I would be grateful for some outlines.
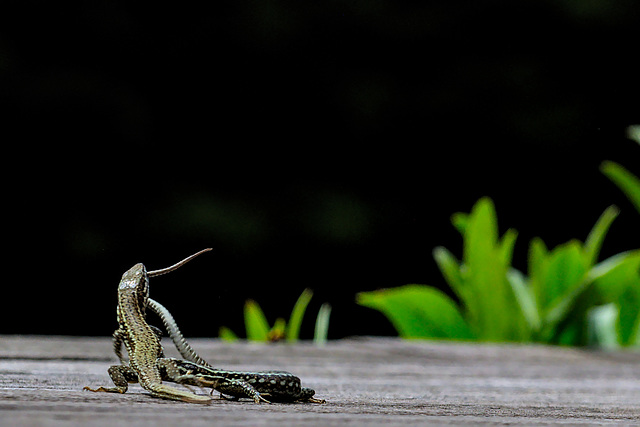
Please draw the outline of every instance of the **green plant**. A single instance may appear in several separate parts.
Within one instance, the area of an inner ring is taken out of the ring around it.
[[[601,171],[624,192],[627,197],[640,213],[640,179],[634,175],[622,166],[612,161],[604,161],[601,166]],[[627,132],[628,137],[640,144],[640,125],[628,127]]]
[[[434,249],[433,256],[447,283],[457,298],[457,302],[438,289],[424,285],[409,285],[397,288],[358,293],[357,300],[359,304],[378,310],[387,316],[403,338],[438,338],[487,341],[532,341],[578,345],[591,343],[606,337],[602,334],[591,333],[595,319],[592,309],[608,304],[621,304],[624,292],[635,292],[636,283],[632,273],[639,251],[623,253],[597,263],[601,246],[608,229],[618,213],[615,207],[608,208],[599,219],[583,244],[575,239],[549,251],[540,238],[533,239],[529,250],[528,277],[510,265],[517,234],[515,230],[509,229],[501,238],[498,233],[497,219],[493,202],[486,197],[476,203],[470,214],[455,213],[451,220],[463,237],[463,256],[460,262],[444,246]],[[637,330],[638,313],[620,306],[617,330],[630,334],[629,329]],[[614,292],[612,283],[624,277],[625,281],[618,281]],[[603,330],[604,325],[602,321],[595,326]],[[631,344],[633,340],[626,340],[624,344]]]
[[[640,344],[640,255],[636,252],[605,279],[600,287],[600,292],[607,292],[607,299],[614,302],[596,308],[590,313],[592,326],[590,333],[594,340],[607,347],[615,347]],[[640,213],[640,179],[634,175],[622,166],[614,162],[607,161],[602,163],[601,170],[607,177],[619,187]],[[628,137],[640,144],[640,126],[628,126],[627,133]]]
[[[306,309],[313,295],[311,290],[305,289],[296,302],[294,306],[288,322],[283,318],[277,318],[273,326],[270,326],[267,319],[258,303],[251,299],[246,301],[244,308],[244,316],[247,339],[253,341],[279,341],[283,339],[290,342],[298,341],[299,337],[300,329]],[[327,338],[329,319],[331,311],[331,306],[325,302],[320,307],[316,321],[314,337],[314,342],[318,344],[323,344]],[[224,326],[220,328],[219,335],[222,339],[230,341],[238,340],[237,335],[228,328]]]
[[[640,346],[640,249],[615,256],[612,261],[613,267],[605,274],[595,281],[594,294],[603,304],[594,307],[587,313],[590,319],[589,326],[589,343],[598,344],[604,347],[614,348],[624,346]]]

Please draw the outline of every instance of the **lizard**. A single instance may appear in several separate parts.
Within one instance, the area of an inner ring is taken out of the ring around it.
[[[122,361],[120,350],[123,342],[129,355],[129,365],[116,365],[109,368],[108,372],[116,387],[101,387],[94,389],[87,386],[84,390],[99,392],[112,392],[125,393],[128,388],[128,384],[134,376],[136,381],[153,396],[193,403],[209,403],[211,398],[180,390],[162,383],[161,369],[166,378],[180,378],[179,369],[170,359],[164,358],[163,350],[156,331],[151,326],[147,324],[145,311],[149,296],[149,277],[155,276],[173,271],[200,254],[212,249],[208,248],[186,258],[173,266],[161,270],[147,271],[144,265],[139,263],[124,273],[118,287],[117,319],[119,327],[114,333],[114,349]],[[196,378],[189,378],[192,382],[197,383]]]
[[[219,392],[222,398],[236,400],[243,398],[250,398],[256,403],[266,403],[281,402],[292,403],[296,402],[325,403],[325,401],[313,397],[315,393],[313,389],[301,387],[299,378],[291,373],[283,371],[268,371],[256,372],[224,370],[204,366],[185,360],[164,357],[158,359],[159,371],[162,379],[186,386],[208,387]],[[132,366],[118,365],[118,373],[121,377],[121,381],[132,383],[138,382],[138,376]]]
[[[210,387],[220,393],[222,397],[229,395],[235,400],[245,397],[253,399],[256,403],[265,402],[269,403],[276,402],[295,402],[326,403],[325,400],[314,398],[315,391],[307,387],[301,387],[300,378],[286,371],[236,371],[217,369],[200,365],[189,361],[169,358],[168,365],[178,370],[174,373],[166,373],[170,381],[175,381],[181,384],[191,385],[201,387]]]
[[[149,298],[148,307],[160,317],[171,338],[182,357],[187,360],[170,359],[173,366],[178,368],[179,377],[177,381],[168,374],[164,379],[199,386],[204,382],[206,387],[212,385],[212,390],[238,398],[243,397],[252,398],[256,403],[263,402],[298,402],[325,403],[324,400],[313,398],[315,392],[312,388],[301,387],[299,378],[291,373],[283,371],[252,372],[223,370],[214,368],[195,351],[185,339],[170,312],[162,304]],[[162,333],[157,327],[156,332],[160,339]],[[264,396],[270,397],[268,401]]]
[[[290,373],[281,371],[265,372],[246,372],[222,370],[214,368],[193,350],[180,331],[172,315],[163,305],[149,297],[148,278],[173,271],[194,257],[210,249],[205,249],[168,268],[146,272],[143,265],[139,264],[130,269],[147,273],[140,281],[140,286],[146,290],[139,294],[137,304],[140,309],[140,315],[136,319],[146,321],[145,308],[149,308],[160,317],[178,350],[186,360],[165,358],[160,345],[156,354],[156,364],[161,380],[202,387],[209,387],[220,392],[237,398],[244,397],[252,398],[256,402],[271,402],[264,398],[261,392],[273,401],[286,402],[298,401],[302,402],[323,403],[325,401],[314,398],[315,390],[308,388],[301,388],[299,378]],[[84,388],[91,391],[126,392],[129,383],[138,382],[141,378],[133,363],[128,367],[120,351],[124,343],[130,355],[128,335],[122,326],[114,332],[114,350],[123,365],[110,366],[109,374],[117,387],[93,389],[86,387]],[[154,335],[158,346],[162,334],[159,329],[147,324],[147,336],[150,330]],[[173,396],[176,400],[186,400],[179,397]],[[199,402],[203,396],[197,396]],[[118,319],[120,324],[120,310]],[[146,339],[149,344],[152,340]],[[146,388],[141,380],[141,385]]]
[[[313,398],[315,392],[312,388],[301,387],[299,378],[291,373],[283,371],[252,372],[244,371],[232,371],[214,368],[206,361],[191,347],[182,334],[169,310],[158,302],[149,298],[148,307],[160,317],[171,338],[182,357],[187,360],[169,359],[172,366],[177,367],[178,378],[167,373],[163,376],[164,380],[197,386],[211,387],[222,395],[226,394],[238,398],[243,397],[252,398],[256,403],[263,402],[298,402],[325,403],[324,400]],[[156,332],[160,339],[162,333],[157,327]],[[269,401],[263,397],[269,397]]]

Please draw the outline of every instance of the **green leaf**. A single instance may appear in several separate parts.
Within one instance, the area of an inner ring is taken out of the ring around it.
[[[467,227],[469,214],[459,212],[454,214],[451,217],[451,221],[453,225],[458,231],[461,235],[464,235]]]
[[[286,328],[286,321],[282,318],[277,318],[275,321],[268,334],[268,341],[273,342],[277,342],[285,338]]]
[[[247,339],[255,341],[267,341],[269,338],[270,327],[264,314],[258,303],[251,299],[246,301],[244,310],[245,326],[247,334]]]
[[[463,280],[461,275],[459,262],[452,253],[445,248],[440,246],[435,248],[433,251],[433,257],[447,283],[465,305],[470,304],[470,299],[471,295],[466,291]]]
[[[473,207],[471,212],[468,216],[466,228],[463,237],[463,262],[462,275],[465,285],[467,296],[464,302],[469,314],[469,322],[479,339],[493,341],[504,339],[502,332],[503,317],[508,314],[504,311],[503,294],[501,287],[502,274],[501,267],[495,256],[495,248],[498,236],[495,209],[491,200],[487,198],[481,198]]]
[[[528,328],[531,331],[538,331],[541,326],[541,321],[534,294],[532,288],[527,285],[524,275],[519,271],[513,268],[509,270],[507,275],[509,283],[511,286],[523,316],[527,322]]]
[[[316,321],[314,335],[314,343],[317,345],[323,345],[327,342],[329,322],[331,311],[331,305],[327,303],[323,303],[319,309]]]
[[[557,301],[547,311],[543,321],[543,328],[540,335],[544,341],[550,341],[553,336],[557,336],[560,332],[557,330],[560,324],[569,318],[571,311],[576,305],[582,294],[588,290],[592,282],[584,280],[582,281],[569,292]],[[567,341],[565,344],[569,344]]]
[[[498,228],[495,208],[490,198],[482,198],[474,206],[468,218],[465,233],[463,237],[463,264],[461,271],[465,285],[465,291],[468,295],[465,301],[469,316],[468,320],[480,340],[490,341],[521,340],[526,334],[526,322],[516,302],[514,293],[507,279],[507,273],[517,233],[513,230],[508,231],[501,242],[498,241]]]
[[[464,234],[463,251],[463,263],[470,269],[481,266],[486,260],[492,256],[492,252],[496,245],[498,237],[497,221],[494,204],[489,198],[481,198],[474,206],[471,213],[468,218],[466,229]]]
[[[557,248],[553,252],[554,263],[549,269],[550,274],[554,272],[555,266],[563,264],[560,271],[574,270],[563,276],[560,286],[566,290],[561,292],[561,296],[554,301],[545,312],[545,316],[543,320],[543,330],[540,335],[543,341],[552,341],[567,345],[583,345],[593,341],[594,337],[600,337],[604,342],[608,342],[601,327],[597,330],[600,335],[595,335],[593,321],[602,321],[600,316],[605,316],[596,312],[592,313],[593,307],[615,301],[615,296],[619,295],[620,291],[613,288],[603,288],[605,283],[615,277],[620,280],[621,267],[625,262],[626,256],[619,254],[597,264],[590,269],[578,279],[581,269],[578,257],[575,253],[579,244],[575,241]],[[582,261],[586,264],[585,255]],[[596,316],[590,317],[590,313]]]
[[[619,212],[618,208],[614,206],[610,206],[605,210],[596,223],[589,234],[585,242],[584,249],[588,265],[593,265],[597,260],[605,236],[610,226],[617,216],[618,216]]]
[[[587,271],[585,258],[583,254],[580,242],[574,240],[557,247],[550,253],[544,276],[539,279],[540,293],[536,295],[542,318],[542,331],[540,336],[545,342],[561,333],[557,329],[561,322],[566,320],[580,298],[589,288],[593,282],[587,278]]]
[[[512,260],[513,252],[518,233],[513,229],[509,229],[503,236],[502,240],[499,246],[499,255],[502,261],[503,265],[508,266],[511,264]]]
[[[627,287],[636,285],[639,279],[640,263],[640,250],[619,253],[599,263],[591,269],[589,273],[590,277],[595,281],[595,288],[602,299],[602,303],[609,303],[618,301]]]
[[[448,297],[440,291],[432,287],[421,285],[407,285],[401,287],[361,293],[357,294],[357,303],[364,306],[380,311],[389,319],[402,338],[443,338],[464,340],[472,339],[473,335],[463,318],[456,304]]]
[[[616,330],[619,343],[625,346],[638,344],[638,337],[640,322],[640,279],[636,284],[627,287],[621,296],[618,303],[619,310],[619,314],[616,325]]]
[[[601,164],[601,171],[624,192],[626,196],[632,203],[640,213],[640,181],[637,177],[620,165],[614,162],[606,161]]]
[[[531,278],[538,278],[542,279],[546,274],[546,269],[548,268],[549,252],[542,239],[535,237],[530,242],[528,258],[528,271]]]
[[[532,239],[529,246],[528,259],[529,284],[532,292],[536,300],[536,304],[539,311],[542,302],[547,299],[543,297],[545,290],[545,284],[547,272],[549,265],[549,252],[542,239],[537,237]]]
[[[292,311],[289,322],[286,329],[286,339],[291,342],[299,340],[299,333],[306,308],[314,293],[309,289],[305,289],[296,302]]]
[[[601,262],[592,269],[595,288],[603,301],[609,303],[615,303],[619,311],[619,316],[615,325],[619,343],[626,346],[640,344],[638,335],[640,327],[640,249],[617,254]]]
[[[565,301],[566,298],[572,298],[580,284],[587,272],[587,268],[585,259],[580,242],[573,240],[557,247],[550,253],[545,270],[544,275],[541,279],[539,292],[536,296],[539,306],[543,313],[550,311],[557,311],[560,307],[564,307],[570,305],[569,301]],[[555,305],[553,309],[549,308]]]
[[[219,328],[219,336],[222,340],[230,342],[238,341],[239,339],[237,335],[230,329],[227,327],[223,326]]]
[[[594,307],[588,311],[588,317],[589,341],[591,345],[596,345],[603,348],[614,349],[619,347],[618,336],[617,338],[616,327],[619,311],[618,307],[613,303]]]

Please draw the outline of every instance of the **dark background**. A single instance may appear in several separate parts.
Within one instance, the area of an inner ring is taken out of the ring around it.
[[[636,1],[572,0],[476,1],[355,1],[297,2],[273,0],[166,4],[117,1],[61,2],[20,0],[0,3],[0,115],[3,145],[4,267],[0,333],[109,335],[115,327],[116,288],[122,273],[139,261],[151,269],[163,268],[206,246],[214,249],[173,274],[151,280],[151,295],[171,309],[187,336],[215,336],[223,324],[244,335],[242,309],[245,299],[256,298],[270,319],[287,316],[305,286],[316,291],[303,326],[303,337],[311,337],[315,314],[322,301],[333,304],[330,339],[355,334],[394,334],[382,315],[354,304],[356,292],[417,282],[444,287],[430,251],[441,244],[461,256],[461,239],[448,220],[452,212],[469,210],[478,198],[489,195],[496,203],[501,231],[514,226],[519,232],[514,264],[524,270],[529,239],[540,235],[551,248],[572,238],[584,239],[601,212],[612,203],[622,209],[604,245],[603,256],[638,247],[638,213],[597,168],[604,159],[617,161],[639,175],[640,147],[625,137],[625,128],[640,121],[638,52],[640,3]]]

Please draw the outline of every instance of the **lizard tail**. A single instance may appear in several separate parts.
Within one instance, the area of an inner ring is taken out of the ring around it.
[[[147,272],[148,277],[152,277],[168,273],[173,271],[180,267],[192,259],[201,254],[212,250],[212,248],[206,248],[192,255],[173,265],[169,267],[162,269],[150,271]]]

